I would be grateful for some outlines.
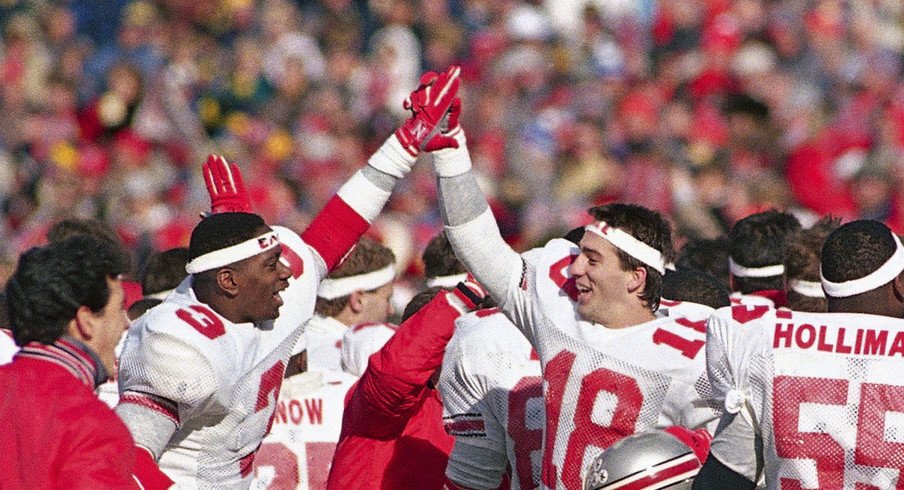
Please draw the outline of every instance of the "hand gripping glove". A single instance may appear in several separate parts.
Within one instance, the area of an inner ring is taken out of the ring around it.
[[[396,135],[402,145],[412,156],[416,156],[424,146],[440,129],[440,124],[458,97],[458,90],[460,86],[460,67],[453,65],[442,74],[438,75],[433,72],[428,72],[422,75],[419,87],[411,93],[404,103],[405,109],[413,111],[413,115],[396,131]],[[457,127],[457,115],[455,124]]]
[[[431,72],[422,75],[420,85],[404,102],[404,107],[412,112],[412,116],[369,158],[368,165],[382,172],[402,179],[410,170],[423,146],[439,130],[439,126],[457,94],[460,83],[459,77],[460,67],[453,66],[441,75]]]
[[[448,114],[448,123],[445,131],[435,135],[425,146],[426,150],[432,153],[435,173],[440,177],[453,177],[469,171],[472,167],[470,156],[466,144],[466,140],[464,132],[459,124],[459,120],[461,109],[461,101],[458,97],[453,101]]]
[[[227,212],[238,212],[253,213],[249,196],[245,188],[241,172],[236,164],[230,164],[221,156],[209,155],[207,160],[203,167],[203,172],[207,189],[211,199],[211,210],[212,214]]]
[[[468,274],[467,278],[463,281],[459,282],[454,289],[446,293],[447,301],[461,313],[463,314],[480,308],[487,296],[487,291],[476,281],[472,275]]]

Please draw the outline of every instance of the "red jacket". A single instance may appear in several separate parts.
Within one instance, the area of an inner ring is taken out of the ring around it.
[[[64,338],[51,345],[32,343],[18,351],[11,363],[0,367],[0,412],[3,418],[0,424],[0,447],[3,463],[0,467],[0,486],[7,489],[77,488],[137,488],[132,475],[136,457],[135,446],[128,429],[109,407],[98,399],[93,390],[98,380],[105,380],[103,369],[87,347],[73,339]]]
[[[371,356],[367,369],[351,392],[343,416],[342,429],[327,483],[327,490],[342,490],[354,488],[417,489],[439,489],[443,487],[445,469],[455,439],[444,432],[442,407],[437,391],[427,385],[430,378],[441,364],[445,348],[454,331],[454,321],[462,313],[450,304],[442,291],[437,297],[403,323],[397,332],[381,350]]]

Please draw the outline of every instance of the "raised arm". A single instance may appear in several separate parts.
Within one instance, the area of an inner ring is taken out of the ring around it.
[[[388,200],[396,183],[410,171],[425,144],[439,129],[438,125],[456,97],[460,83],[458,67],[453,66],[441,74],[429,72],[422,76],[419,86],[405,102],[405,107],[413,113],[384,143],[370,158],[365,166],[358,170],[335,194],[301,235],[303,241],[312,248],[317,258],[317,267],[321,277],[338,264],[377,217]],[[205,180],[210,194],[213,213],[234,211],[253,212],[238,167],[227,163],[220,157],[210,156],[204,167]]]
[[[510,287],[517,287],[523,271],[523,262],[517,253],[504,241],[484,195],[473,172],[464,132],[458,122],[461,108],[460,100],[455,100],[450,109],[448,131],[431,139],[425,149],[432,152],[434,167],[438,180],[439,199],[448,238],[457,256],[478,281],[487,288],[491,296],[500,302],[504,302]]]
[[[476,308],[482,302],[485,292],[475,283],[467,281],[451,291],[441,291],[426,305],[401,324],[397,332],[381,350],[371,356],[368,366],[348,402],[345,417],[372,419],[373,423],[360,423],[355,425],[370,433],[358,435],[379,439],[390,439],[398,436],[416,407],[420,404],[423,391],[428,388],[428,382],[442,363],[446,345],[452,336],[456,319],[461,315]]]

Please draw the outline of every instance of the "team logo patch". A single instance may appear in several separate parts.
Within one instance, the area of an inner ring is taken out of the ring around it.
[[[262,250],[278,244],[280,243],[276,234],[270,234],[257,238],[258,244]]]

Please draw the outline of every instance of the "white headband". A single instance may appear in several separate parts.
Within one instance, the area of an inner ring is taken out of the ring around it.
[[[329,300],[349,295],[355,291],[361,290],[368,291],[376,289],[393,281],[395,277],[395,264],[393,263],[381,269],[363,274],[334,279],[327,278],[321,281],[317,295],[322,298]]]
[[[186,272],[190,274],[194,274],[222,267],[254,256],[272,249],[280,245],[279,237],[275,231],[271,231],[257,237],[247,240],[238,244],[208,253],[195,258],[188,263],[185,268]]]
[[[661,252],[634,237],[626,232],[610,226],[601,220],[598,224],[594,223],[586,226],[585,230],[595,234],[605,239],[629,255],[658,271],[661,275],[665,273],[665,263]]]
[[[758,278],[778,276],[783,274],[785,270],[784,265],[780,264],[760,267],[746,267],[738,264],[729,257],[729,270],[731,274],[737,277],[749,277]]]
[[[460,282],[466,281],[467,273],[458,274],[445,276],[436,276],[426,281],[426,287],[430,288],[434,287],[449,288],[453,288]]]
[[[896,235],[893,235],[896,243],[896,249],[892,256],[881,266],[873,272],[863,277],[856,279],[838,283],[829,281],[820,273],[822,285],[827,295],[833,297],[847,297],[859,294],[875,289],[888,283],[900,274],[904,269],[904,248]]]
[[[823,290],[822,283],[818,281],[810,281],[793,279],[789,279],[788,284],[789,288],[800,295],[812,298],[825,298],[825,294]]]

